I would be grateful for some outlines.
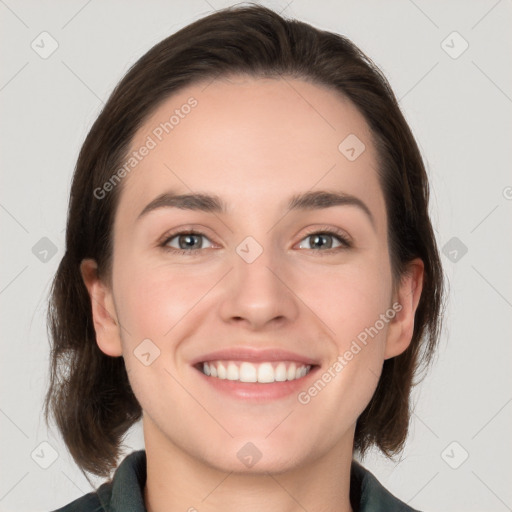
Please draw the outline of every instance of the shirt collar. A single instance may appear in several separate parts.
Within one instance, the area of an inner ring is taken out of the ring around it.
[[[115,472],[113,480],[101,486],[98,490],[98,497],[103,507],[106,512],[147,512],[144,503],[144,489],[147,475],[146,470],[146,454],[145,449],[133,452],[125,458]],[[418,512],[413,509],[395,497],[381,485],[374,475],[367,470],[356,461],[352,461],[350,491],[350,498],[354,512]]]

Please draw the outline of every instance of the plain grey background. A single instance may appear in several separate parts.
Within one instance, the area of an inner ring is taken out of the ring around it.
[[[287,16],[348,36],[381,67],[391,84],[422,151],[431,180],[431,212],[449,284],[449,296],[444,333],[435,365],[415,392],[415,406],[408,443],[401,457],[392,462],[373,452],[364,463],[389,490],[417,509],[432,511],[512,511],[512,405],[511,366],[512,258],[511,216],[512,202],[512,66],[512,6],[510,0],[428,2],[424,0],[368,1],[333,1],[278,0],[261,2]],[[236,2],[217,0],[127,2],[109,0],[35,1],[0,0],[1,45],[0,92],[1,118],[1,163],[0,220],[2,232],[0,276],[0,300],[2,316],[0,424],[1,434],[0,511],[51,511],[92,490],[73,462],[55,428],[48,431],[40,413],[47,384],[49,347],[45,321],[47,295],[50,283],[64,250],[64,231],[70,181],[80,146],[104,102],[127,69],[154,44],[197,18]],[[144,446],[139,424],[127,436],[125,454]]]

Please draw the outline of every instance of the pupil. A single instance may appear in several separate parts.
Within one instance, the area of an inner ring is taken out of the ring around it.
[[[198,239],[198,235],[182,235],[180,238],[180,247],[182,246],[181,242],[184,241],[185,247],[186,248],[193,248],[194,242]]]
[[[313,237],[314,243],[313,241],[313,245],[320,247],[322,247],[325,245],[329,246],[327,247],[330,248],[332,244],[333,243],[330,243],[322,244],[321,241],[323,238],[324,240],[328,237],[324,235],[314,235]]]

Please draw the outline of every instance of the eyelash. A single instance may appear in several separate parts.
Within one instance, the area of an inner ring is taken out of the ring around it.
[[[321,256],[328,255],[332,255],[334,251],[345,250],[351,248],[352,244],[348,238],[340,231],[329,228],[323,229],[316,229],[306,233],[304,237],[300,241],[305,239],[314,235],[328,235],[337,238],[342,245],[343,246],[324,250],[306,249],[320,254]],[[208,236],[202,232],[192,229],[186,230],[175,232],[165,236],[163,242],[158,245],[166,252],[171,252],[175,254],[184,255],[194,255],[203,250],[202,248],[185,250],[167,246],[170,241],[176,237],[182,235],[191,235],[202,236],[208,239]]]

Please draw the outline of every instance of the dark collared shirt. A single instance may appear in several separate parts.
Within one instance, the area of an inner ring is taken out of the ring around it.
[[[147,512],[144,503],[144,488],[146,481],[146,456],[145,449],[133,452],[124,459],[117,469],[112,480],[104,483],[98,488],[97,492],[88,493],[54,512]],[[350,497],[352,507],[355,512],[418,512],[396,498],[384,488],[372,474],[355,461],[353,461],[351,472]]]

